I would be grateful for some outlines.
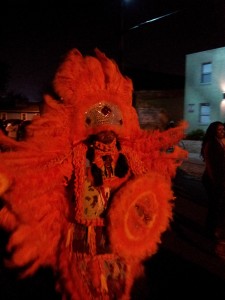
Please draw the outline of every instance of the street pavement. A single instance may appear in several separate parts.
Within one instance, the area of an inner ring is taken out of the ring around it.
[[[174,193],[176,198],[174,208],[174,216],[169,229],[163,234],[161,243],[157,253],[144,262],[145,270],[145,277],[136,280],[132,292],[131,300],[172,300],[196,299],[194,298],[220,300],[225,299],[225,261],[215,255],[213,247],[213,241],[206,236],[204,227],[207,210],[207,196],[201,182],[201,175],[204,169],[204,164],[200,158],[198,153],[189,153],[188,159],[184,161],[177,171],[177,175],[174,179],[173,184]],[[0,269],[0,300],[61,300],[61,296],[55,292],[53,275],[49,269],[40,270],[36,275],[21,281],[17,280],[17,273],[11,270],[5,269],[1,262]],[[1,245],[5,244],[6,238],[2,234]],[[1,247],[1,258],[4,252],[3,247]]]

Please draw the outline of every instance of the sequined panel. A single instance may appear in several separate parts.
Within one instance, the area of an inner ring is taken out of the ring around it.
[[[123,123],[123,119],[122,114],[119,108],[119,107],[114,104],[105,102],[101,102],[96,104],[89,109],[89,111],[85,112],[85,121],[87,126],[91,127],[108,124],[115,125],[122,125]]]

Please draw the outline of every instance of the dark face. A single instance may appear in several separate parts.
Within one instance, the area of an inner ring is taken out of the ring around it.
[[[105,144],[109,144],[113,142],[112,141],[116,138],[116,134],[112,131],[101,131],[103,132],[99,132],[97,135],[97,139],[100,143],[101,142]]]
[[[216,135],[218,139],[221,139],[225,137],[225,130],[223,125],[221,124],[220,126],[219,124],[216,130]]]

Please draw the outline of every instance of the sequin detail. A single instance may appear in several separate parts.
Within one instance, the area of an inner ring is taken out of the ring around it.
[[[88,127],[92,127],[102,125],[108,124],[115,125],[122,125],[123,123],[123,119],[121,111],[118,106],[114,104],[105,102],[101,102],[94,105],[86,112],[85,113],[85,122]]]

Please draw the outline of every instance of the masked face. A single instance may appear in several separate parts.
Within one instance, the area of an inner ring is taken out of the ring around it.
[[[113,142],[112,141],[116,138],[116,134],[112,131],[101,131],[103,132],[99,132],[97,135],[97,139],[100,143],[101,142],[105,144],[109,144]]]

